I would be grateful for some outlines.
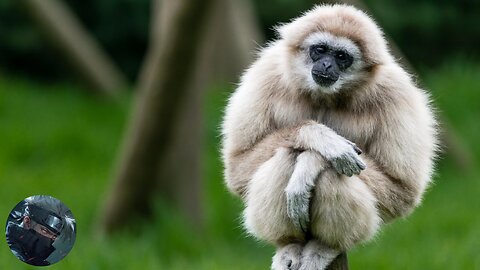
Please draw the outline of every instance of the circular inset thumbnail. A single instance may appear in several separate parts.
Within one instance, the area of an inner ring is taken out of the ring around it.
[[[70,251],[73,247],[76,237],[76,222],[72,213],[68,207],[59,200],[50,196],[44,195],[36,195],[27,198],[18,203],[9,214],[6,225],[6,237],[8,245],[15,256],[22,261],[31,265],[38,266],[44,266],[53,264],[63,259]]]

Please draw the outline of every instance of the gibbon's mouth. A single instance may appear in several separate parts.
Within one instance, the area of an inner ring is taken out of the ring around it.
[[[312,76],[315,82],[321,86],[324,87],[328,87],[332,85],[338,80],[338,76],[329,75],[323,74],[316,73],[318,74],[316,74],[312,72]]]

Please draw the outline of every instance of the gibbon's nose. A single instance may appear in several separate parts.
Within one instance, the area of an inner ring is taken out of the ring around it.
[[[332,67],[332,64],[330,60],[328,59],[324,61],[323,60],[322,64],[325,69],[325,71],[329,71],[327,70]]]

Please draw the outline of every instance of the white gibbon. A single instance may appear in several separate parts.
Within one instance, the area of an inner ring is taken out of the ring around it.
[[[226,184],[230,191],[241,196],[245,203],[244,224],[250,234],[277,246],[271,269],[325,269],[337,255],[372,237],[382,224],[409,214],[419,204],[431,178],[437,144],[436,123],[427,93],[416,86],[411,77],[391,55],[381,31],[374,21],[362,11],[346,5],[322,5],[314,8],[291,22],[278,27],[279,38],[260,51],[258,58],[242,77],[238,87],[229,100],[222,126],[224,160]]]

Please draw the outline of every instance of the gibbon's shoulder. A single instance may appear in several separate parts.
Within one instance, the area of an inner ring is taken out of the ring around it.
[[[371,104],[375,108],[384,112],[390,112],[394,114],[402,112],[414,114],[422,111],[430,106],[430,95],[425,91],[417,86],[413,76],[404,69],[396,62],[386,64],[377,66],[372,72],[372,76],[369,82],[365,85],[366,91],[363,91],[362,96],[363,101],[362,102]]]

